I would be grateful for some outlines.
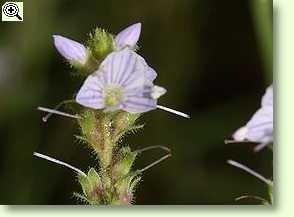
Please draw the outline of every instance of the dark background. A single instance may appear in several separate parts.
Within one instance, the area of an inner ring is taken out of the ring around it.
[[[171,148],[173,156],[145,173],[136,194],[136,204],[254,204],[259,202],[251,201],[234,202],[234,198],[244,194],[258,195],[267,198],[267,190],[266,185],[253,177],[225,163],[227,159],[234,159],[247,165],[270,179],[273,173],[272,162],[272,152],[266,149],[257,154],[252,152],[253,144],[224,144],[224,140],[247,121],[260,105],[260,99],[266,87],[272,83],[272,1],[220,0],[112,0],[80,1],[62,0],[24,0],[24,23],[0,22],[0,199],[0,204],[76,204],[71,192],[80,190],[74,174],[69,170],[32,156],[33,151],[37,151],[55,157],[85,170],[90,166],[95,166],[95,160],[86,148],[77,143],[74,137],[78,132],[76,123],[71,119],[55,116],[46,123],[41,120],[43,113],[36,110],[37,106],[52,107],[64,99],[70,99],[78,90],[82,82],[53,47],[52,34],[60,34],[81,41],[87,40],[87,34],[97,26],[105,28],[114,33],[135,22],[142,22],[142,32],[139,44],[141,48],[139,52],[159,74],[156,83],[167,88],[167,94],[160,99],[160,104],[191,114],[191,120],[184,119],[159,110],[146,113],[140,121],[146,124],[144,130],[133,136],[129,136],[126,142],[134,149],[152,145],[165,145]],[[155,150],[146,153],[139,158],[135,166],[140,169],[163,154]]]

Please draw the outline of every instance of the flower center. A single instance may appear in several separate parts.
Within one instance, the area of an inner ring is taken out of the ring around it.
[[[105,88],[105,95],[104,102],[107,107],[112,107],[116,106],[122,101],[123,95],[123,89],[121,87],[117,86],[112,86],[112,85]]]

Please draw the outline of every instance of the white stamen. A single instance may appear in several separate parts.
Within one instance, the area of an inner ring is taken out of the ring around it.
[[[248,167],[237,162],[232,160],[228,160],[227,163],[240,169],[254,176],[262,181],[268,185],[272,185],[272,182],[264,177],[258,173],[249,168]]]
[[[159,105],[157,105],[157,108],[171,113],[181,116],[186,118],[190,118],[190,116],[182,112],[177,111],[173,109],[169,108]]]
[[[88,176],[86,174],[77,168],[66,163],[53,158],[36,152],[34,152],[33,155],[40,158],[53,162],[57,164],[62,165],[73,170],[78,173],[84,176]]]
[[[81,117],[77,115],[74,115],[58,111],[58,110],[51,109],[43,107],[38,107],[37,109],[41,111],[47,112],[51,114],[56,114],[62,116],[73,118],[78,119]],[[46,122],[48,118],[48,115],[47,115],[41,119],[44,120],[42,121]]]

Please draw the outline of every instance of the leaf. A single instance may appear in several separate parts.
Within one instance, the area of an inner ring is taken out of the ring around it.
[[[91,184],[87,176],[86,178],[85,176],[79,175],[78,178],[78,180],[82,187],[83,192],[86,197],[88,197],[90,192],[91,192],[92,188]]]
[[[101,185],[101,180],[99,175],[94,168],[90,168],[90,170],[88,172],[88,179],[90,184],[92,188],[93,189],[100,186],[98,185]]]

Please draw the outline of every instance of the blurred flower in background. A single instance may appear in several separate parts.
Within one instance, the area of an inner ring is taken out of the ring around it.
[[[233,138],[234,138],[236,142],[244,142],[249,141],[259,143],[254,149],[255,151],[259,151],[269,144],[273,142],[273,89],[272,85],[267,88],[266,92],[262,99],[261,106],[248,122],[247,124],[239,129],[233,134]]]

